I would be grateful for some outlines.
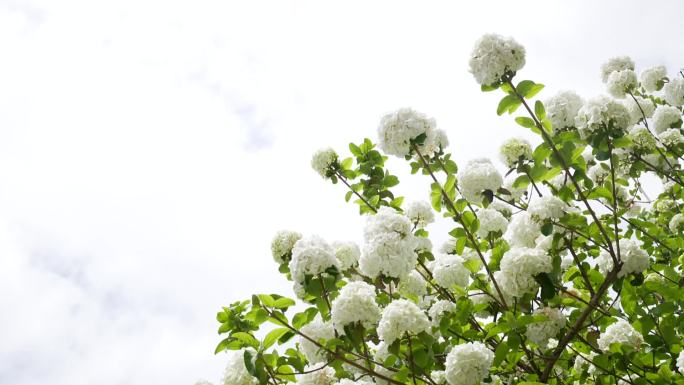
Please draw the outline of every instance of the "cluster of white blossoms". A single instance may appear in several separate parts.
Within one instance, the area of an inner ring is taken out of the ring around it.
[[[328,268],[333,267],[339,269],[339,262],[335,256],[334,249],[324,240],[317,236],[305,236],[296,242],[292,250],[292,258],[289,264],[292,278],[295,282],[304,282],[305,276],[309,275],[314,276],[324,273]]]
[[[670,147],[678,145],[684,142],[684,137],[679,129],[670,128],[661,132],[657,135],[659,140],[666,146]]]
[[[451,288],[454,286],[458,286],[463,288],[467,287],[469,276],[469,270],[463,265],[464,261],[461,257],[456,255],[443,254],[437,256],[434,262],[431,264],[432,268],[432,272],[435,282],[440,286],[446,288]]]
[[[524,47],[511,38],[505,38],[496,34],[486,34],[477,41],[474,46],[469,63],[470,71],[473,75],[478,83],[482,85],[491,85],[500,81],[504,75],[518,71],[525,65],[525,51]]]
[[[247,348],[227,352],[228,360],[221,382],[224,385],[256,385],[259,383],[258,379],[250,374],[245,366],[244,354],[246,349],[256,355],[256,351],[251,348]]]
[[[588,168],[586,175],[595,183],[601,185],[610,175],[610,171],[608,167],[604,167],[603,163],[598,163]]]
[[[344,378],[338,381],[335,385],[375,385],[374,381],[367,380],[363,378],[360,379],[355,381],[350,379]]]
[[[502,176],[489,159],[483,158],[477,158],[469,161],[466,165],[458,171],[457,177],[460,190],[464,198],[469,201],[480,203],[483,197],[482,193],[487,190],[495,192],[502,186],[503,182]]]
[[[611,98],[601,95],[586,102],[579,110],[575,120],[576,125],[582,135],[586,136],[599,130],[607,128],[611,128],[625,130],[629,127],[631,120],[629,112],[623,104]]]
[[[406,215],[414,225],[418,228],[423,228],[434,221],[435,217],[430,204],[424,201],[416,201],[411,203],[406,207],[405,212]]]
[[[610,95],[616,98],[624,98],[628,92],[630,92],[638,87],[637,75],[633,70],[627,69],[620,71],[615,71],[610,74],[607,81],[607,90]]]
[[[332,367],[328,366],[324,367],[325,363],[317,363],[317,364],[305,367],[305,371],[306,373],[298,376],[297,381],[297,385],[332,385],[338,380],[335,375],[335,371]]]
[[[513,217],[507,229],[505,236],[511,246],[528,247],[535,247],[535,241],[541,234],[541,225],[536,221],[532,217],[526,210],[517,214]]]
[[[588,374],[592,374],[596,371],[596,367],[590,362],[598,355],[596,352],[592,352],[585,356],[577,355],[574,362],[573,367],[576,373],[580,374],[583,373],[585,367],[588,368]]]
[[[479,342],[471,342],[463,344],[457,345],[447,354],[445,365],[446,380],[451,385],[475,385],[484,379],[487,375],[494,359],[494,353],[488,349],[485,345]]]
[[[421,297],[427,293],[427,283],[423,277],[418,272],[414,270],[399,282],[398,289],[400,293],[405,296]]]
[[[618,273],[618,277],[622,277],[629,274],[642,272],[648,268],[650,264],[650,259],[648,253],[644,250],[640,248],[636,242],[630,239],[623,238],[619,240],[619,249],[621,260],[624,264]],[[599,270],[603,275],[607,275],[613,268],[613,260],[609,252],[603,249],[596,260]],[[613,249],[617,254],[617,248],[614,242]]]
[[[564,216],[565,214],[570,208],[566,203],[556,196],[551,195],[547,195],[531,201],[527,211],[532,217],[534,219],[541,221],[548,219],[558,219]]]
[[[353,242],[343,242],[337,241],[332,244],[334,251],[334,256],[338,259],[341,270],[344,271],[354,266],[358,263],[361,253],[359,248],[357,244]]]
[[[552,269],[552,258],[543,250],[534,248],[522,247],[513,247],[503,255],[500,264],[500,271],[494,272],[494,277],[503,291],[507,294],[516,297],[520,297],[525,294],[535,292],[539,286],[534,277],[541,273],[549,273]]]
[[[663,89],[664,97],[668,104],[675,106],[680,106],[684,105],[684,78],[675,78],[666,83]]]
[[[303,326],[300,330],[301,333],[316,341],[333,339],[335,337],[334,330],[332,323],[323,321],[319,315],[309,323]],[[309,363],[312,364],[326,361],[326,354],[315,344],[306,338],[300,337],[298,339],[301,351],[306,357]]]
[[[676,213],[671,219],[668,225],[668,227],[672,233],[677,233],[680,231],[684,228],[684,216],[680,213]]]
[[[423,134],[436,140],[437,139],[442,140],[442,137],[437,138],[431,133],[435,129],[436,123],[433,118],[429,118],[424,114],[409,108],[403,108],[387,114],[382,117],[378,128],[379,146],[385,153],[401,157],[408,155],[411,151],[411,142]]]
[[[664,82],[667,78],[667,72],[665,66],[656,66],[643,70],[640,75],[640,81],[645,90],[649,92],[659,91],[663,86]]]
[[[377,330],[378,335],[385,343],[390,344],[407,333],[414,335],[423,332],[428,331],[431,325],[425,313],[413,302],[403,299],[398,299],[391,302],[383,311]]]
[[[567,129],[575,126],[575,119],[579,111],[583,104],[582,98],[573,91],[562,91],[545,100],[544,104],[548,118],[552,125],[554,132]]]
[[[609,350],[611,344],[618,343],[638,349],[644,341],[642,335],[632,327],[630,323],[623,319],[619,319],[618,321],[608,326],[598,339],[597,344],[602,351],[606,351]]]
[[[428,313],[434,327],[438,327],[442,319],[446,314],[450,313],[454,313],[456,310],[456,304],[449,300],[440,300],[436,302],[429,308]]]
[[[445,149],[449,144],[448,138],[445,131],[441,129],[434,129],[429,132],[425,141],[420,148],[421,154],[428,157],[432,157],[440,151]]]
[[[567,321],[566,317],[559,309],[547,307],[538,309],[533,313],[536,315],[543,315],[547,317],[547,319],[543,321],[533,323],[527,326],[526,335],[527,339],[544,349],[547,345],[550,339],[556,336],[565,325]]]
[[[477,215],[480,225],[477,234],[481,237],[486,237],[493,232],[500,232],[503,234],[506,230],[508,226],[508,221],[502,213],[492,208],[488,207],[477,211]]]
[[[649,99],[643,98],[639,96],[635,96],[634,98],[628,98],[623,100],[623,103],[627,109],[629,113],[631,121],[630,124],[635,124],[644,119],[644,117],[648,118],[652,117],[656,107],[653,101]]]
[[[620,56],[611,58],[605,63],[601,66],[601,78],[603,83],[607,83],[611,74],[618,71],[630,70],[634,71],[635,67],[634,63],[630,57],[624,56]]]
[[[656,109],[654,113],[652,118],[653,128],[656,133],[660,133],[682,121],[682,115],[679,109],[673,106],[659,105]]]
[[[684,375],[684,350],[680,352],[676,361],[676,365],[678,369],[679,372],[683,375]]]
[[[344,326],[358,322],[367,328],[376,325],[380,318],[381,312],[379,307],[376,302],[376,295],[374,287],[362,281],[350,282],[340,289],[339,294],[333,301],[331,305],[331,318],[335,329],[339,332],[344,333]]]
[[[502,162],[508,167],[515,167],[521,159],[524,160],[529,160],[532,156],[532,149],[530,144],[527,140],[520,138],[510,138],[503,143],[500,148],[500,157]]]
[[[411,232],[412,225],[409,218],[388,207],[382,206],[375,215],[368,217],[366,226],[364,230],[364,237],[365,241],[364,252],[360,259],[359,268],[364,275],[370,278],[375,278],[381,275],[397,278],[405,277],[408,273],[414,269],[417,259],[415,250],[417,246],[417,239]]]
[[[271,243],[271,249],[274,260],[279,264],[289,261],[291,257],[292,250],[296,242],[302,238],[301,234],[297,232],[285,230],[282,230],[276,233]]]
[[[331,148],[324,148],[326,149],[321,149],[314,153],[311,161],[311,165],[314,170],[320,175],[325,178],[327,174],[330,169],[338,160],[338,156],[335,151]]]

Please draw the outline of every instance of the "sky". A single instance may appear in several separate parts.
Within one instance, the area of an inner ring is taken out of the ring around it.
[[[218,383],[226,358],[212,353],[219,338],[214,317],[219,308],[256,292],[290,294],[290,284],[279,274],[270,254],[270,239],[278,229],[290,229],[332,240],[361,240],[363,221],[353,205],[345,204],[343,186],[326,183],[308,165],[313,151],[330,145],[345,157],[348,143],[374,137],[381,115],[407,105],[433,116],[450,137],[450,148],[459,164],[476,157],[496,157],[499,144],[511,135],[537,140],[506,116],[498,117],[495,112],[500,93],[482,93],[466,67],[474,40],[486,32],[512,36],[527,48],[527,63],[517,76],[546,84],[542,98],[568,88],[587,98],[604,92],[599,76],[599,65],[613,55],[630,55],[640,70],[653,65],[666,65],[671,73],[684,66],[682,5],[676,1],[479,2],[387,1],[153,1],[0,0],[0,321],[0,384],[101,385],[190,384],[202,377]],[[395,190],[409,201],[429,198],[429,182],[422,176],[410,176],[405,162],[392,159],[387,166],[403,181]],[[443,223],[432,227],[436,246],[446,237]]]

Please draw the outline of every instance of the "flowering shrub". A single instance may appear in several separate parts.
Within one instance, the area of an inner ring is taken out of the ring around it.
[[[215,353],[230,351],[223,385],[299,383],[315,385],[390,384],[436,385],[515,384],[624,384],[639,385],[684,384],[684,280],[682,268],[684,245],[684,204],[682,114],[684,99],[684,73],[669,77],[664,67],[649,68],[637,75],[634,62],[628,57],[613,58],[601,67],[600,76],[611,96],[600,96],[584,100],[570,90],[539,100],[533,99],[545,86],[529,80],[518,81],[515,74],[525,65],[525,49],[512,39],[488,34],[476,43],[470,62],[471,71],[483,91],[504,93],[496,109],[498,115],[521,113],[514,121],[539,136],[535,144],[513,137],[501,146],[501,168],[488,159],[475,159],[460,167],[451,159],[446,136],[432,117],[405,107],[380,119],[378,149],[370,139],[349,146],[351,157],[339,156],[332,148],[316,152],[311,163],[315,171],[334,184],[342,183],[366,220],[363,245],[327,240],[286,230],[275,235],[271,249],[280,272],[292,281],[296,300],[276,294],[254,294],[251,299],[232,303],[216,314],[222,339]],[[406,204],[391,191],[400,181],[384,167],[388,155],[405,159],[412,172],[432,184],[428,202]],[[447,243],[434,252],[427,228],[439,216],[453,224]],[[647,195],[644,188],[647,174],[663,180],[659,195]]]

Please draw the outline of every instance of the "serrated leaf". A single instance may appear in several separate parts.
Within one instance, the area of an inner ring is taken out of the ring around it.
[[[264,339],[262,345],[262,347],[264,350],[269,348],[271,346],[286,333],[289,332],[289,328],[278,328],[269,332]]]

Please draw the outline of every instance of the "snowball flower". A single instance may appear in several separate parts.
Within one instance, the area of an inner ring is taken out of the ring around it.
[[[542,348],[546,346],[551,338],[556,336],[565,325],[567,320],[564,314],[559,310],[555,308],[546,307],[544,308],[538,309],[534,312],[535,316],[540,314],[546,316],[546,320],[530,324],[527,326],[526,335],[528,339]]]
[[[357,264],[361,253],[359,247],[356,243],[352,242],[341,242],[333,242],[332,247],[333,247],[335,256],[339,262],[340,267],[342,271],[349,269]]]
[[[610,174],[610,170],[602,166],[602,163],[599,163],[590,167],[587,171],[587,175],[594,183],[598,184],[602,184]]]
[[[393,300],[384,310],[377,329],[378,335],[382,340],[388,344],[392,343],[397,339],[402,337],[405,333],[416,334],[426,331],[430,328],[430,323],[426,315],[417,305],[410,301],[403,299]]]
[[[244,362],[244,355],[246,350],[248,350],[256,356],[256,351],[251,348],[247,348],[227,352],[228,360],[221,383],[224,385],[257,385],[260,381],[248,372]]]
[[[575,126],[575,119],[583,103],[582,99],[573,91],[562,91],[544,101],[547,117],[552,124],[554,132],[570,128]]]
[[[598,339],[597,342],[601,351],[607,351],[612,343],[618,343],[638,349],[643,342],[643,338],[641,334],[633,328],[629,322],[623,319],[619,319],[618,321],[608,326]]]
[[[539,288],[538,284],[534,278],[538,274],[551,272],[552,268],[552,258],[543,250],[525,247],[513,247],[503,255],[500,264],[500,271],[495,272],[495,278],[504,292],[515,297],[520,297],[526,293],[533,293]]]
[[[600,129],[611,128],[626,130],[630,123],[631,119],[629,112],[625,106],[617,101],[608,97],[602,95],[595,98],[591,99],[580,108],[575,120],[576,126],[580,129],[580,133],[584,135],[590,134]]]
[[[388,207],[381,207],[375,215],[368,217],[364,233],[365,244],[364,252],[359,261],[359,267],[362,273],[370,278],[374,278],[382,274],[389,277],[401,278],[407,275],[415,266],[417,259],[415,251],[417,244],[416,238],[411,232],[411,222],[407,217]]]
[[[525,63],[525,51],[524,47],[511,38],[505,38],[496,34],[485,34],[475,43],[469,63],[470,71],[473,75],[478,83],[482,85],[491,85],[500,81],[502,77],[508,73],[514,73],[522,68]]]
[[[674,129],[670,128],[658,134],[658,137],[663,144],[669,147],[675,146],[684,142],[684,137],[679,129],[675,128]]]
[[[629,92],[636,88],[638,84],[636,73],[633,70],[628,69],[620,71],[615,71],[610,74],[607,80],[607,90],[610,95],[617,98],[624,98],[627,92]]]
[[[448,138],[445,131],[441,129],[434,129],[429,132],[427,137],[423,145],[420,150],[423,155],[428,157],[432,157],[439,152],[447,147],[449,144]]]
[[[458,183],[463,197],[469,201],[478,203],[482,201],[482,194],[486,189],[494,192],[500,188],[503,183],[503,179],[500,173],[496,169],[489,159],[482,158],[469,161],[466,166],[460,169],[457,175]]]
[[[626,56],[622,56],[618,57],[614,57],[608,60],[608,62],[604,63],[601,68],[601,79],[605,84],[609,79],[609,77],[613,72],[627,70],[634,70],[635,67],[632,59]]]
[[[505,202],[499,201],[494,201],[486,208],[495,210],[499,212],[507,218],[511,216],[513,211],[513,206]],[[506,185],[504,185],[504,188],[506,188]]]
[[[494,353],[489,350],[485,345],[479,342],[470,342],[456,346],[447,354],[445,365],[446,378],[449,385],[475,385],[484,379],[487,375],[494,359]]]
[[[432,321],[432,326],[438,327],[443,317],[446,313],[454,313],[456,310],[456,305],[452,302],[448,300],[441,300],[436,302],[432,305],[428,311],[428,315]]]
[[[455,237],[449,236],[445,242],[440,246],[439,251],[440,253],[447,254],[456,254],[455,247],[456,249],[456,243],[457,241]]]
[[[635,241],[622,238],[619,242],[620,255],[623,265],[618,274],[618,278],[633,273],[638,273],[642,272],[648,268],[650,264],[650,259],[648,253],[639,247]],[[602,250],[597,259],[597,265],[600,271],[603,275],[607,275],[613,268],[613,261],[608,251]],[[613,249],[617,254],[617,249],[614,243],[613,245]]]
[[[684,375],[684,351],[681,351],[678,356],[677,360],[676,361],[676,365],[678,369],[679,372],[683,375]]]
[[[684,225],[684,216],[680,213],[676,213],[671,219],[668,226],[671,232],[676,233],[677,233],[681,230],[683,225]]]
[[[410,219],[410,221],[414,224],[419,228],[424,228],[428,224],[434,222],[434,214],[430,205],[430,204],[424,201],[416,201],[409,204],[405,211],[406,216]]]
[[[344,333],[344,326],[353,323],[359,322],[366,328],[376,325],[380,317],[380,309],[376,302],[376,295],[374,287],[362,281],[356,281],[349,283],[340,289],[339,294],[333,301],[331,305],[331,318],[334,326],[339,332]]]
[[[276,233],[271,243],[271,249],[274,260],[279,264],[281,264],[291,259],[292,250],[296,242],[302,238],[301,234],[297,232],[285,230],[283,230]]]
[[[665,84],[663,91],[664,91],[664,97],[668,104],[675,106],[680,106],[684,105],[684,78],[676,77]]]
[[[328,173],[333,165],[337,162],[338,156],[335,151],[331,148],[327,148],[316,151],[312,157],[311,164],[312,168],[324,178],[328,177]]]
[[[583,373],[585,367],[588,367],[588,373],[593,374],[597,368],[590,362],[598,355],[594,352],[591,352],[587,357],[579,355],[578,354],[574,362],[573,367],[576,373],[580,374]]]
[[[435,282],[442,287],[446,288],[450,288],[455,285],[461,287],[467,287],[469,276],[469,272],[463,264],[464,260],[460,257],[456,255],[438,255],[434,262],[432,269]]]
[[[350,380],[352,379],[343,378],[338,381],[335,385],[374,385],[376,384],[372,381],[364,379],[363,378],[356,381]]]
[[[409,108],[402,108],[396,111],[386,114],[382,118],[378,128],[379,142],[379,146],[385,153],[401,157],[408,155],[411,151],[411,141],[423,134],[430,137],[431,131],[435,128],[436,124],[434,119],[428,117],[424,114]]]
[[[518,164],[519,160],[529,160],[532,156],[532,149],[530,144],[527,140],[520,138],[510,138],[503,143],[500,148],[500,157],[502,162],[508,167],[513,167]]]
[[[398,289],[401,294],[405,296],[409,295],[416,297],[421,297],[427,293],[427,284],[423,277],[418,272],[414,270],[401,280],[398,286]]]
[[[520,212],[513,217],[508,227],[505,235],[511,246],[535,247],[535,241],[540,234],[541,236],[541,225],[533,219],[529,212]]]
[[[656,107],[654,103],[649,99],[643,98],[639,96],[635,96],[636,101],[632,98],[627,98],[623,100],[623,104],[627,109],[629,113],[631,121],[630,122],[631,124],[635,124],[644,119],[644,115],[647,119],[648,118],[652,117]]]
[[[682,119],[682,115],[679,109],[675,108],[677,107],[661,105],[656,108],[652,120],[653,124],[653,128],[656,133],[661,133],[667,129],[681,124]]]
[[[305,369],[306,374],[300,375],[297,380],[297,385],[331,385],[337,381],[337,378],[335,376],[335,371],[331,366],[322,367],[326,364],[321,362],[314,365],[308,366]]]
[[[209,381],[200,379],[201,380],[197,380],[194,385],[213,385],[213,383]]]
[[[527,187],[513,187],[514,181],[515,183],[515,178],[508,178],[504,181],[503,188],[510,193],[509,197],[515,201],[522,199],[523,194],[527,192]],[[501,201],[496,201],[492,203],[500,202]],[[490,207],[493,205],[491,204],[488,206]]]
[[[440,370],[436,370],[431,372],[430,376],[434,382],[438,385],[444,385],[446,382],[446,375],[445,371]]]
[[[498,211],[494,209],[488,207],[483,209],[478,210],[477,215],[480,225],[477,234],[481,237],[487,237],[490,232],[499,232],[503,233],[506,231],[508,224],[508,220]]]
[[[293,280],[297,282],[304,282],[306,275],[314,276],[325,272],[327,268],[334,267],[338,269],[340,266],[333,249],[326,241],[317,236],[305,236],[296,242],[292,250],[292,257],[289,266]]]
[[[328,340],[335,337],[334,330],[331,322],[324,322],[318,314],[311,322],[303,326],[300,330],[303,334],[318,342],[321,340]],[[326,362],[326,355],[317,345],[307,339],[300,336],[298,339],[301,351],[306,357],[309,363],[313,364],[321,362]]]
[[[630,130],[628,137],[632,141],[633,145],[636,150],[649,151],[654,149],[657,143],[655,139],[648,129],[644,127],[635,127]]]
[[[652,92],[657,91],[661,89],[667,76],[667,72],[665,66],[656,66],[643,70],[640,75],[641,84],[647,92]]]
[[[568,209],[568,205],[558,197],[551,195],[547,195],[534,200],[530,204],[527,211],[533,218],[542,221],[548,219],[558,219],[564,216]]]

